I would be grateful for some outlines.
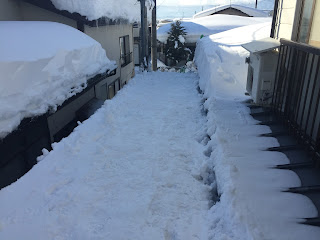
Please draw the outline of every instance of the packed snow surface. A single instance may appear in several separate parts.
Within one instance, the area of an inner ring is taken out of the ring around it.
[[[238,10],[250,16],[251,17],[268,17],[268,14],[261,10],[256,9],[244,6],[233,4],[229,4],[227,5],[222,5],[212,8],[202,11],[194,15],[193,18],[198,18],[208,16],[220,11],[227,10],[225,9],[232,8]]]
[[[278,240],[294,240],[307,239],[318,240],[320,235],[320,228],[298,224],[304,218],[317,217],[317,211],[310,199],[302,195],[282,192],[288,188],[301,186],[300,180],[294,172],[287,170],[279,170],[271,168],[277,165],[289,163],[287,158],[283,153],[266,151],[266,148],[280,146],[275,138],[258,136],[262,134],[272,132],[268,126],[257,125],[258,121],[254,120],[244,102],[249,99],[244,95],[247,75],[247,66],[244,58],[250,54],[240,45],[251,41],[268,37],[270,33],[270,24],[259,24],[239,28],[206,37],[198,41],[195,55],[195,59],[200,78],[199,84],[204,94],[204,107],[207,112],[207,133],[210,138],[207,147],[212,150],[208,163],[215,171],[218,191],[221,196],[220,201],[209,210],[210,225],[209,239],[248,240],[259,240],[263,239]]]
[[[136,0],[94,0],[96,1],[88,0],[51,0],[55,7],[60,10],[68,10],[71,14],[75,12],[87,17],[89,21],[90,20],[96,20],[100,18],[106,17],[113,20],[118,19],[125,19],[131,22],[140,21],[141,17],[140,2]],[[154,6],[153,0],[146,0],[146,4],[149,20],[151,15],[151,11]]]
[[[196,89],[198,78],[196,74],[163,73],[162,72],[139,74],[111,100],[106,101],[103,107],[96,112],[92,117],[78,126],[71,135],[53,146],[53,150],[39,158],[40,162],[18,181],[0,191],[0,239],[18,240],[23,239],[62,239],[75,240],[104,239],[120,240],[129,239],[207,239],[207,215],[211,197],[211,187],[205,183],[207,176],[203,165],[208,158],[203,154],[205,147],[201,142],[204,133],[205,117],[200,112],[201,98]]]
[[[73,28],[62,24],[51,22],[0,22],[0,70],[1,74],[0,79],[0,139],[15,129],[23,118],[36,116],[47,112],[49,108],[55,109],[67,99],[83,89],[89,76],[111,69],[115,68],[115,63],[108,59],[105,51],[100,44],[88,36]]]
[[[235,28],[255,24],[269,22],[270,24],[273,18],[267,17],[247,17],[219,14],[209,16],[193,19],[185,20],[181,20],[181,24],[186,30],[187,36],[186,34],[185,39],[186,43],[196,43],[202,34],[205,36],[218,33],[229,30]],[[168,23],[161,26],[157,31],[157,39],[165,44],[169,35],[168,33],[171,27],[171,23]]]

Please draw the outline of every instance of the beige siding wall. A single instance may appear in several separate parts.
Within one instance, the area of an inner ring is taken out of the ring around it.
[[[292,32],[294,21],[295,16],[296,4],[297,0],[279,0],[278,19],[276,26],[275,36],[277,39],[284,38],[288,39],[292,39]]]
[[[20,3],[16,0],[0,0],[0,21],[17,21],[22,20],[22,18],[20,10]]]
[[[117,74],[120,74],[122,84],[129,81],[132,76],[134,69],[133,62],[122,68],[120,62],[120,49],[119,38],[126,35],[129,35],[130,45],[130,52],[133,52],[133,48],[132,33],[133,35],[132,25],[126,24],[119,25],[110,25],[99,27],[93,27],[85,26],[85,33],[90,36],[94,39],[101,43],[102,47],[106,50],[107,55],[110,60],[116,60],[118,67]]]
[[[318,1],[316,1],[315,10],[314,12],[312,25],[310,37],[310,45],[317,46],[315,47],[320,47],[320,2]]]

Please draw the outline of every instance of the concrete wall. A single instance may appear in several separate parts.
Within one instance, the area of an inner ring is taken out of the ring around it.
[[[23,20],[21,15],[20,6],[20,1],[16,0],[0,0],[0,21],[16,21]]]
[[[294,24],[296,7],[297,0],[279,0],[278,17],[275,28],[275,37],[276,39],[285,38],[290,40],[294,40],[291,38],[293,37],[292,33]]]

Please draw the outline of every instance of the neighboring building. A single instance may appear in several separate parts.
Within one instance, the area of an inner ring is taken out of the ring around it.
[[[0,21],[49,21],[62,23],[73,27],[85,33],[100,43],[106,51],[108,58],[117,62],[118,67],[116,75],[109,79],[108,84],[117,79],[119,79],[121,87],[127,83],[134,75],[133,52],[133,35],[132,24],[123,19],[113,20],[106,18],[102,18],[90,21],[86,17],[76,13],[69,13],[69,12],[56,9],[50,0],[4,0],[0,2]],[[108,97],[104,96],[105,100]]]
[[[247,17],[267,17],[270,15],[269,14],[261,10],[256,9],[239,5],[231,4],[227,5],[223,5],[212,8],[202,11],[198,13],[193,16],[194,19],[197,18],[218,14],[233,15]]]
[[[320,47],[320,2],[315,0],[304,0],[300,1],[294,0],[285,0],[283,1],[276,1],[276,5],[277,7],[275,11],[273,25],[272,33],[272,37],[276,39],[285,38],[296,42],[305,43],[316,47]]]
[[[186,30],[185,43],[186,47],[191,50],[191,59],[193,59],[193,55],[195,50],[197,41],[203,36],[207,36],[239,27],[266,22],[271,22],[272,18],[270,17],[247,17],[231,15],[217,14],[191,19],[181,20],[181,24]],[[167,23],[158,28],[157,32],[158,46],[158,58],[167,65],[171,63],[167,60],[165,51],[166,47],[166,42],[169,36],[168,32],[170,29],[172,23]]]
[[[132,24],[123,19],[112,20],[107,18],[101,18],[93,20],[89,20],[80,14],[56,9],[50,0],[2,0],[0,3],[0,21],[43,21],[56,22],[68,25],[83,32],[100,43],[105,50],[108,58],[112,60],[116,61],[117,68],[109,71],[88,77],[86,88],[74,96],[66,100],[54,112],[50,111],[40,116],[35,116],[32,118],[23,118],[17,129],[0,139],[0,188],[12,183],[32,168],[36,161],[36,157],[42,154],[41,150],[44,148],[51,150],[51,143],[60,141],[62,138],[67,136],[77,126],[77,122],[86,120],[98,108],[103,104],[104,100],[112,98],[134,75],[133,51],[133,29]]]

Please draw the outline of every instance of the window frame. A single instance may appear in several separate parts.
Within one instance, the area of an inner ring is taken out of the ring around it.
[[[312,27],[313,20],[314,16],[316,0],[312,0],[312,4],[310,18],[306,35],[306,37],[302,42],[301,36],[302,30],[301,30],[303,26],[302,27],[303,16],[305,9],[305,5],[307,0],[304,0],[300,2],[299,6],[297,6],[295,17],[296,21],[294,24],[297,27],[293,28],[297,30],[296,31],[292,30],[294,31],[292,35],[295,36],[291,39],[294,41],[309,44],[311,31]]]
[[[126,66],[132,62],[132,52],[130,50],[130,40],[129,35],[126,35],[119,38],[120,54],[120,61],[121,67],[125,67]]]

